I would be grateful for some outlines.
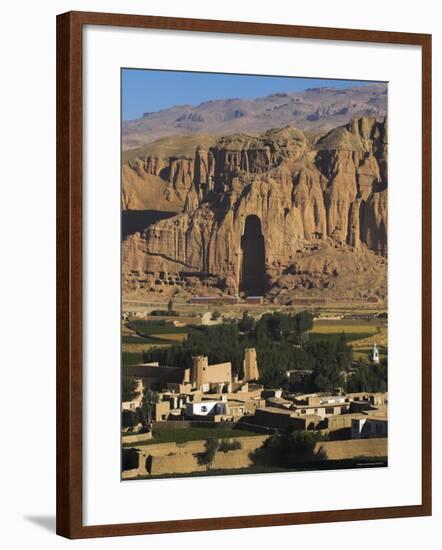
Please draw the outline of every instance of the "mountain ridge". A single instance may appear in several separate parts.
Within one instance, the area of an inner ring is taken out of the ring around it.
[[[124,150],[131,149],[170,135],[215,134],[222,135],[231,134],[239,131],[259,134],[273,127],[283,126],[288,124],[313,133],[323,133],[333,128],[348,123],[353,117],[368,116],[380,119],[387,115],[387,84],[377,83],[368,85],[343,88],[324,87],[320,88],[309,88],[301,92],[276,93],[252,99],[231,98],[205,101],[197,105],[180,104],[155,112],[146,112],[141,118],[123,121],[122,126],[122,141]]]

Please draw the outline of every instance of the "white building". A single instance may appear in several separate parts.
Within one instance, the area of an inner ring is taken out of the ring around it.
[[[374,339],[373,346],[371,357],[372,362],[376,364],[379,364],[380,360],[379,355],[379,351],[375,341]]]
[[[186,416],[202,416],[227,415],[227,402],[223,401],[204,401],[199,403],[191,402],[186,404]]]
[[[351,438],[354,439],[379,438],[387,437],[388,433],[388,422],[387,418],[367,417],[365,418],[360,418],[352,419],[351,432]]]

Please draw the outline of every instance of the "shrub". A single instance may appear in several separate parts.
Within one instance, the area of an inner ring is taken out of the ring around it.
[[[208,470],[209,470],[214,460],[217,451],[219,447],[219,442],[216,438],[211,438],[206,441],[205,446],[206,450],[198,455],[198,463],[206,466]]]
[[[229,451],[236,450],[238,450],[242,448],[241,442],[236,440],[230,442],[227,440],[222,440],[220,444],[219,445],[218,450],[225,453]]]
[[[243,312],[243,315],[241,319],[238,323],[238,327],[241,332],[250,332],[254,329],[255,325],[255,321],[253,317],[248,314],[247,312]]]
[[[151,317],[152,316],[179,316],[179,313],[173,310],[154,310],[150,312]]]
[[[138,383],[135,378],[131,376],[123,375],[122,378],[121,387],[122,401],[130,401],[135,398],[138,394],[137,389]]]

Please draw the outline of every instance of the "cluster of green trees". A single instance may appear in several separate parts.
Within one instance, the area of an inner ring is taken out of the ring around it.
[[[241,377],[243,373],[244,349],[248,347],[256,347],[260,374],[260,380],[266,387],[277,386],[287,383],[287,370],[312,367],[311,355],[297,343],[301,341],[306,331],[311,329],[313,322],[313,317],[308,311],[295,314],[285,314],[279,313],[265,314],[260,320],[256,321],[246,313],[239,322],[235,321],[215,326],[204,326],[192,331],[184,342],[172,346],[168,348],[154,348],[144,352],[143,357],[144,361],[158,361],[163,365],[171,366],[178,365],[188,368],[192,366],[192,356],[199,355],[205,355],[209,357],[209,363],[219,363],[227,360],[231,361],[233,370]]]
[[[351,367],[352,351],[348,343],[343,333],[340,338],[334,341],[320,341],[308,343],[305,347],[305,351],[312,357],[312,372],[311,383],[313,391],[331,392],[336,388],[345,386],[345,373],[349,371]]]
[[[136,389],[137,387],[137,382],[134,377],[130,376],[123,375],[122,378],[121,389],[122,397],[122,401],[130,401],[136,397],[137,393]]]
[[[313,317],[311,313],[307,311],[303,311],[298,313],[285,313],[277,312],[264,314],[257,322],[246,310],[237,324],[240,331],[249,335],[253,335],[257,341],[268,340],[281,341],[288,338],[293,342],[300,343],[307,332],[313,328]]]
[[[243,350],[244,346],[241,340],[237,324],[235,321],[214,326],[204,326],[195,328],[192,332],[188,333],[187,340],[167,348],[153,348],[143,353],[144,361],[159,361],[160,365],[173,366],[179,365],[188,368],[192,367],[192,356],[199,355],[205,355],[209,357],[209,363],[215,363],[224,362],[228,360],[232,362],[233,369],[238,372],[242,368]]]
[[[294,343],[302,343],[306,333],[313,328],[313,315],[306,310],[301,312],[288,314],[277,312],[265,314],[258,320],[253,328],[255,336],[258,341],[264,341],[268,340],[277,341],[281,341],[288,340]]]
[[[297,313],[266,313],[257,321],[246,312],[238,322],[234,320],[215,326],[205,326],[194,328],[185,341],[166,348],[153,348],[143,353],[144,362],[157,361],[162,365],[171,366],[180,365],[187,368],[192,367],[192,356],[199,355],[209,356],[209,364],[231,361],[233,371],[243,376],[244,348],[251,347],[256,348],[261,382],[266,387],[282,387],[293,391],[310,392],[318,391],[330,392],[339,387],[352,391],[385,391],[387,387],[387,370],[385,362],[378,366],[361,363],[352,373],[352,351],[344,334],[340,337],[333,340],[308,341],[306,335],[313,326],[313,317],[311,313],[304,311]],[[311,371],[311,375],[304,376],[301,381],[293,381],[287,375],[287,370],[304,370]]]
[[[349,392],[386,392],[388,388],[388,363],[386,357],[378,365],[374,364],[367,364],[360,361],[358,365],[347,379],[346,386],[346,390]]]
[[[255,321],[254,317],[250,315],[245,311],[243,314],[242,318],[239,320],[238,325],[239,330],[244,333],[248,333],[254,330],[255,326]]]

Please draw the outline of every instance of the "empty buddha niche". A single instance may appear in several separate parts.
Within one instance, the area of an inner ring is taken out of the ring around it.
[[[241,239],[242,261],[240,284],[240,290],[249,296],[255,295],[258,296],[265,294],[265,249],[264,238],[262,234],[260,219],[255,215],[250,215],[246,218],[243,236]]]

